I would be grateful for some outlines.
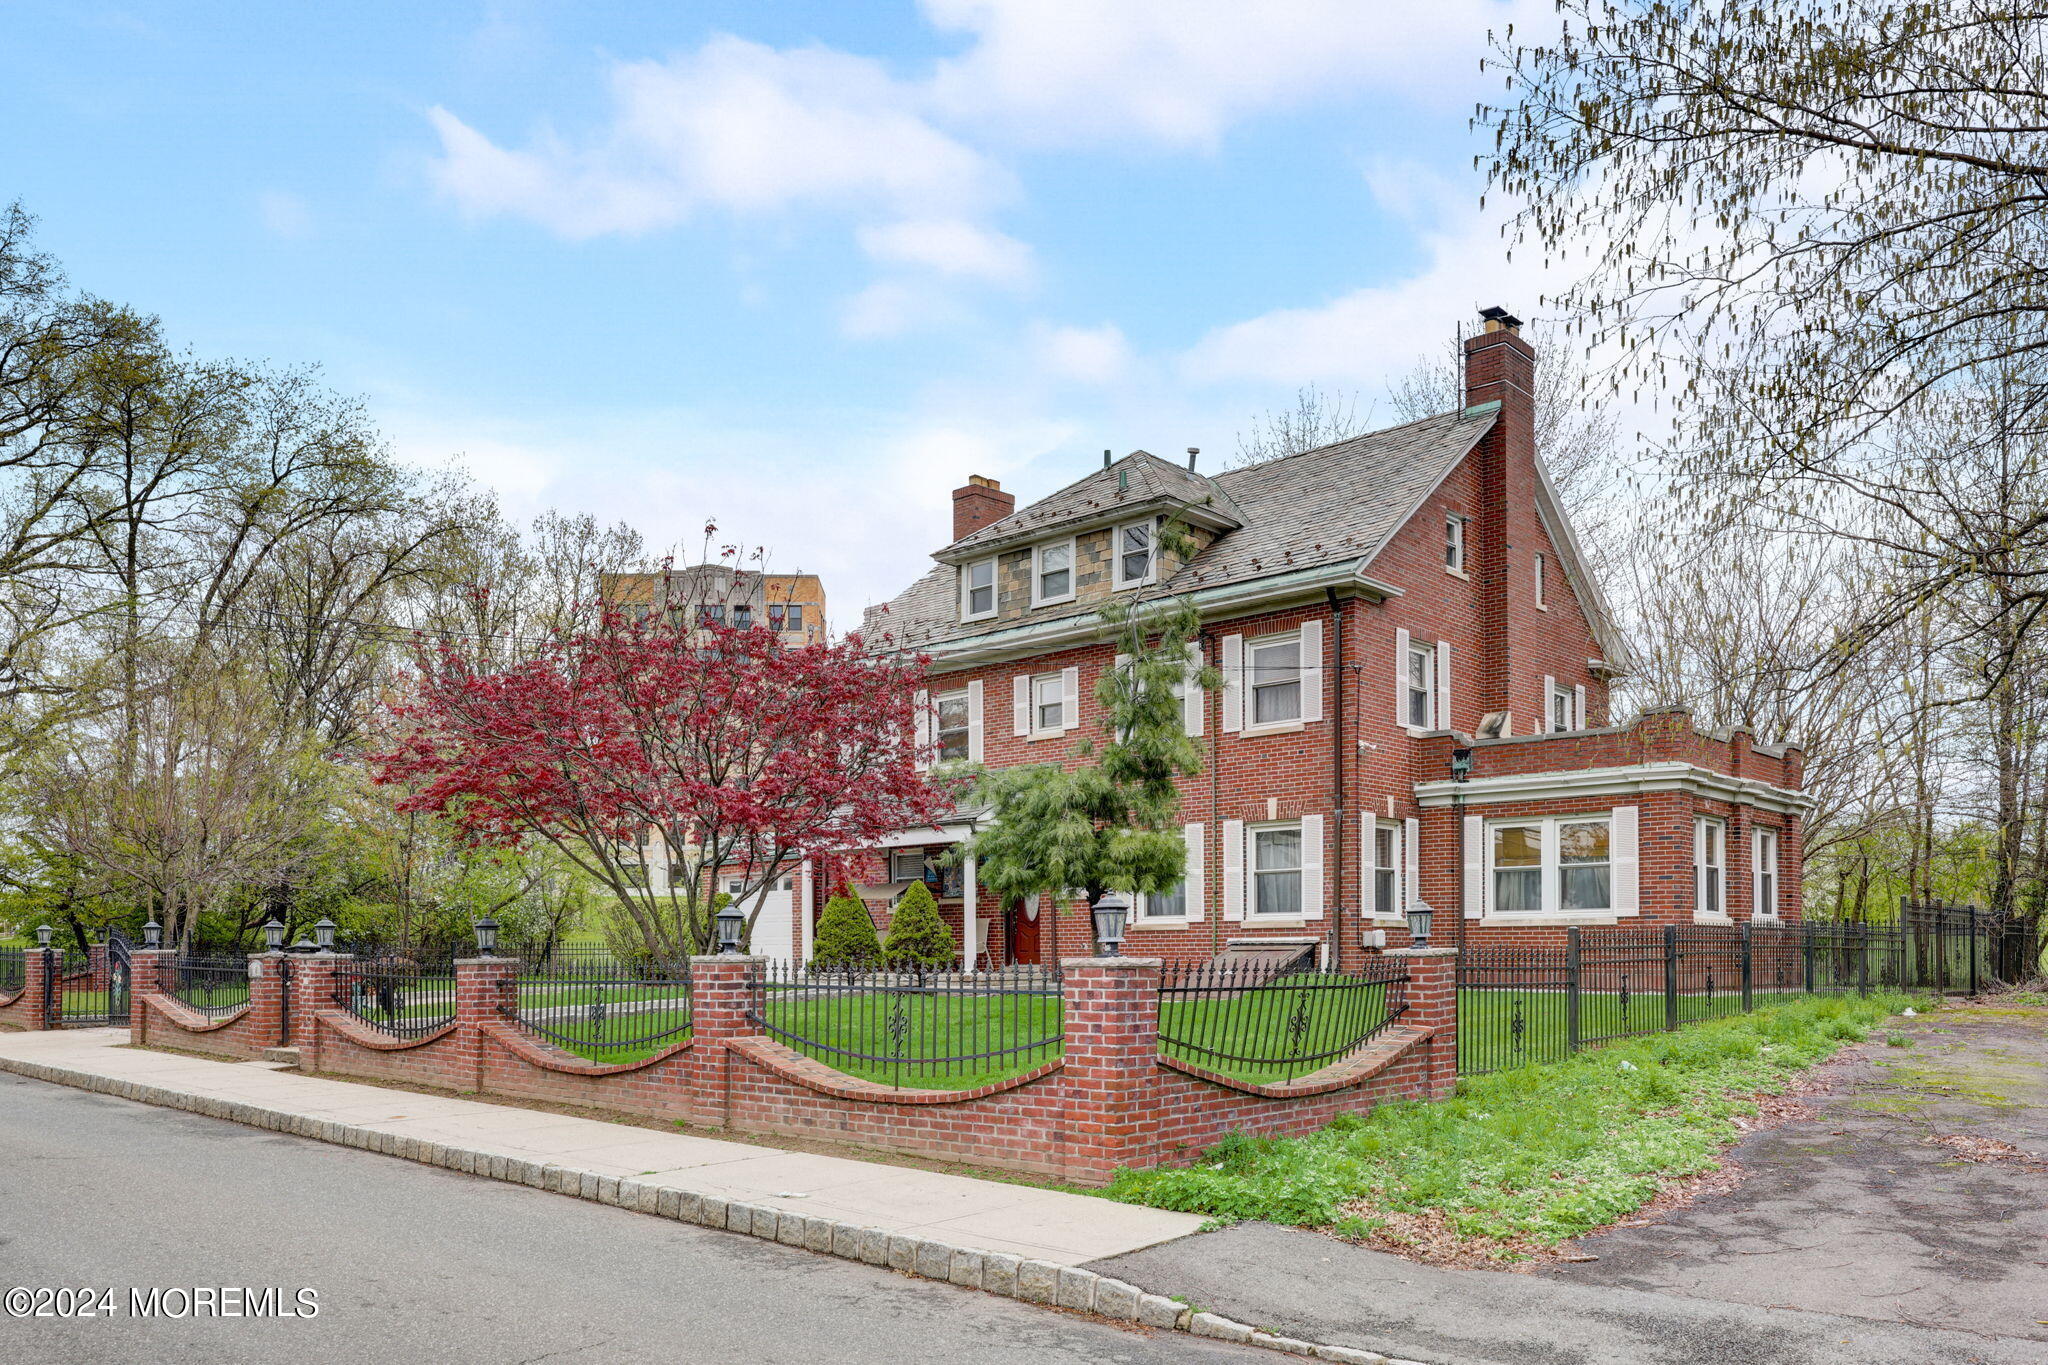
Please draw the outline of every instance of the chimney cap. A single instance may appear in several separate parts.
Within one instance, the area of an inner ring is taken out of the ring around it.
[[[1485,322],[1487,331],[1498,331],[1503,330],[1513,333],[1518,333],[1523,321],[1510,314],[1504,309],[1498,306],[1490,306],[1480,310],[1480,317]]]
[[[984,488],[1000,492],[1001,486],[997,480],[976,474],[970,474],[967,478],[967,486]]]

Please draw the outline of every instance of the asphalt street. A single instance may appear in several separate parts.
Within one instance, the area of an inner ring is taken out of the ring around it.
[[[0,1362],[382,1362],[753,1362],[846,1365],[916,1362],[1258,1362],[1270,1354],[1169,1333],[1147,1334],[792,1249],[361,1152],[0,1074],[0,1288],[114,1290],[112,1314],[88,1319],[0,1318]],[[183,1308],[182,1291],[223,1287],[317,1291],[316,1318],[134,1317],[131,1290],[163,1290],[159,1314]]]

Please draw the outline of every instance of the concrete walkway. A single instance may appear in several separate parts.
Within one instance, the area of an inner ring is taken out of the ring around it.
[[[668,1189],[1065,1266],[1123,1254],[1189,1235],[1204,1222],[1198,1217],[1028,1186],[657,1131],[591,1119],[293,1074],[267,1062],[228,1062],[128,1047],[126,1030],[100,1029],[51,1032],[0,1032],[0,1069],[99,1088],[94,1082],[144,1086],[205,1100],[237,1103],[426,1144],[438,1144]]]

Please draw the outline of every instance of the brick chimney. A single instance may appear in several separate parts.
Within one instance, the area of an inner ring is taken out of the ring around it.
[[[1481,485],[1479,513],[1469,532],[1472,571],[1481,593],[1482,654],[1478,679],[1482,710],[1510,710],[1525,714],[1530,700],[1514,696],[1517,645],[1527,652],[1535,642],[1523,638],[1525,612],[1515,611],[1515,598],[1534,594],[1530,574],[1513,571],[1536,547],[1516,542],[1534,538],[1532,511],[1536,505],[1534,392],[1535,353],[1521,335],[1521,321],[1497,306],[1481,310],[1482,330],[1464,340],[1464,393],[1468,407],[1498,401],[1501,406],[1495,424],[1474,450]]]
[[[953,490],[953,541],[958,541],[981,527],[1007,516],[1015,509],[1015,495],[1003,492],[998,481],[979,475],[970,475],[965,485]]]

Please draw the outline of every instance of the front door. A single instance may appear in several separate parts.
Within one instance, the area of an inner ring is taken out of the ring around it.
[[[1012,962],[1022,965],[1039,965],[1042,960],[1039,897],[1034,895],[1024,898],[1012,906],[1010,913],[1010,946]]]

